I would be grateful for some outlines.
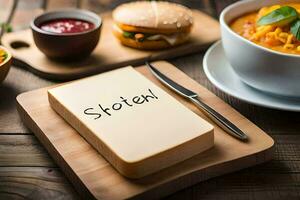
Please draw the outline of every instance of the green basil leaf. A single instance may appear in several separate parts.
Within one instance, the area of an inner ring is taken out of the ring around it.
[[[296,39],[300,41],[300,19],[296,20],[298,21],[293,22],[293,24],[291,26],[290,31],[296,38]]]
[[[3,28],[5,32],[12,32],[13,30],[12,26],[9,24],[4,23],[0,23],[1,28]]]
[[[7,24],[6,27],[6,32],[8,32],[8,33],[13,31],[13,29],[11,25],[9,24]]]
[[[257,24],[261,26],[262,25],[272,25],[283,26],[288,24],[298,18],[298,14],[297,10],[292,7],[288,6],[284,6],[282,7],[277,9],[266,15],[262,17],[258,20]]]
[[[134,38],[135,33],[131,32],[129,32],[123,31],[123,36],[127,38]]]

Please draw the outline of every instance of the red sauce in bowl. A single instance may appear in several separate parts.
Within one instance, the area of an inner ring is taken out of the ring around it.
[[[90,30],[94,29],[95,25],[93,23],[83,20],[77,19],[68,18],[64,19],[57,19],[48,21],[41,24],[39,28],[40,28],[45,31],[55,33],[59,33],[63,34],[74,33],[86,32]]]

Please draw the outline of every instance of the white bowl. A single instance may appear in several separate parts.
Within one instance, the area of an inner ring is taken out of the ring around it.
[[[229,26],[232,20],[245,14],[250,12],[259,10],[262,7],[277,4],[296,2],[300,3],[299,0],[270,0],[266,1],[258,0],[245,0],[233,4],[224,9],[220,16],[220,20],[222,36],[222,41],[226,56],[234,70],[243,82],[257,89],[273,94],[294,97],[300,97],[300,55],[287,54],[279,52],[260,46],[244,38],[233,31]]]

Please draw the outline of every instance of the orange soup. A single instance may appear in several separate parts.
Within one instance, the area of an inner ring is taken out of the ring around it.
[[[294,54],[300,55],[300,3],[295,3],[293,4],[275,5],[268,7],[262,7],[259,11],[247,14],[236,19],[232,22],[230,26],[236,33],[249,40],[257,44],[273,50],[285,53]]]
[[[2,49],[0,47],[0,64],[5,61],[7,57],[7,53]]]

